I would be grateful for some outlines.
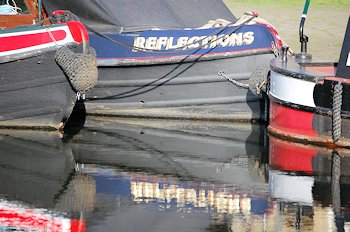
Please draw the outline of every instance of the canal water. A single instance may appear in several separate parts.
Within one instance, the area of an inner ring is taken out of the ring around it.
[[[71,125],[64,136],[57,132],[0,130],[0,231],[165,231],[343,231],[350,229],[349,198],[350,185],[349,172],[350,157],[347,150],[332,150],[288,142],[269,136],[264,125],[203,122],[141,120],[87,117],[78,124]]]

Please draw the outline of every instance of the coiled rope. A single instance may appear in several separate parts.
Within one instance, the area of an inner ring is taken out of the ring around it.
[[[6,4],[2,5],[0,5],[0,14],[11,15],[13,15],[18,14],[22,12],[22,9],[19,7],[17,5],[15,0],[11,0],[11,2],[10,4],[10,0],[6,0]]]
[[[343,83],[339,82],[338,83],[334,85],[333,96],[333,103],[332,126],[332,138],[334,142],[338,141],[340,139],[341,133],[341,116],[342,96],[342,88],[343,90],[342,84]]]

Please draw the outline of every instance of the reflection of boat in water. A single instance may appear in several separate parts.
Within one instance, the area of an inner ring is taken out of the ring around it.
[[[0,158],[0,181],[1,185],[0,196],[0,227],[10,230],[31,231],[85,231],[85,219],[75,215],[81,212],[88,212],[94,201],[94,190],[83,188],[76,188],[85,185],[80,183],[90,183],[88,178],[81,177],[74,175],[75,163],[71,148],[66,144],[61,141],[61,136],[58,132],[22,131],[0,130],[0,145],[1,149]]]
[[[266,189],[266,185],[263,176],[259,176],[254,169],[259,156],[263,152],[264,132],[260,126],[248,124],[232,124],[224,123],[147,120],[139,121],[124,119],[102,119],[89,117],[84,128],[70,141],[76,161],[82,163],[109,164],[118,166],[152,171],[153,173],[168,174],[189,178],[236,185],[245,186],[249,189],[253,186],[257,188]]]
[[[69,141],[80,172],[91,177],[96,184],[96,200],[94,208],[95,215],[87,218],[91,230],[97,231],[112,227],[116,225],[124,231],[134,231],[142,227],[146,231],[186,231],[190,228],[197,231],[224,226],[231,228],[240,229],[249,227],[256,228],[263,226],[266,215],[271,215],[272,206],[268,196],[268,186],[265,180],[265,167],[259,160],[263,150],[264,134],[259,125],[184,121],[138,120],[88,117],[85,124],[80,133],[73,136]]]
[[[349,190],[350,184],[349,173],[350,151],[346,149],[339,149],[335,150],[322,147],[308,145],[282,140],[270,135],[269,144],[269,155],[270,163],[269,178],[270,194],[278,203],[280,207],[280,211],[281,221],[293,221],[296,228],[303,230],[320,231],[324,231],[324,228],[329,228],[328,231],[343,231],[349,228],[349,223],[350,219],[348,212],[350,205]],[[283,222],[281,230],[288,228],[289,224]],[[301,225],[306,225],[304,228],[300,228]]]
[[[265,192],[243,190],[238,187],[230,187],[223,184],[217,184],[194,180],[185,180],[181,177],[157,174],[151,172],[135,171],[127,171],[123,168],[113,166],[89,164],[81,164],[80,171],[94,179],[96,184],[96,202],[94,211],[96,215],[87,219],[91,224],[90,231],[100,231],[118,225],[121,231],[136,231],[139,227],[146,231],[186,231],[190,229],[194,231],[203,231],[209,228],[218,228],[222,226],[233,229],[260,228],[271,223],[265,218],[273,216],[273,206]]]
[[[25,204],[12,201],[0,200],[0,226],[2,231],[47,231],[54,232],[58,231],[65,232],[85,232],[85,222],[78,219],[70,219],[64,215],[58,215],[58,213],[53,211],[45,210],[41,208],[34,208]]]
[[[255,13],[249,12],[237,19],[222,0],[203,0],[199,1],[189,0],[148,0],[127,2],[123,1],[87,0],[64,1],[46,0],[43,5],[49,13],[61,8],[66,9],[78,16],[89,29],[91,46],[96,49],[99,69],[99,80],[95,88],[88,95],[86,105],[88,113],[107,115],[165,118],[175,119],[254,120],[264,119],[264,102],[247,89],[234,86],[228,79],[232,78],[248,84],[251,73],[259,66],[267,66],[282,42],[274,27]],[[225,72],[229,78],[218,76],[219,71]]]
[[[312,60],[310,55],[306,53],[307,36],[303,34],[303,27],[306,17],[302,17],[300,32],[300,39],[302,42],[302,52],[290,57],[286,55],[286,49],[281,57],[276,58],[271,61],[270,83],[271,83],[269,92],[270,102],[270,119],[269,132],[273,134],[292,139],[309,143],[346,147],[350,146],[349,122],[350,110],[349,100],[350,76],[350,17],[345,35],[340,58],[338,63],[327,62],[320,62]],[[306,12],[302,15],[306,16]],[[318,49],[325,49],[321,47]]]

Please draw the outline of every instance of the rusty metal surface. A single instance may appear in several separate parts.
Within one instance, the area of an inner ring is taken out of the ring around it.
[[[350,148],[350,138],[341,137],[337,142],[333,142],[332,137],[330,136],[321,135],[311,136],[307,136],[293,133],[289,133],[275,128],[271,126],[268,126],[268,130],[269,134],[273,135],[279,138],[285,139],[302,143],[323,146],[329,148]]]

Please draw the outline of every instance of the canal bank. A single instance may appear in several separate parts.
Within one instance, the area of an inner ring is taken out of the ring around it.
[[[322,1],[311,1],[305,25],[305,34],[309,37],[308,52],[313,54],[314,59],[326,61],[338,61],[347,21],[349,16],[350,0],[334,1],[320,0]],[[285,1],[274,1],[270,0],[266,1],[257,0],[247,1],[241,0],[237,1],[229,0],[224,0],[230,9],[238,15],[242,14],[245,12],[254,10],[276,27],[284,41],[296,52],[300,52],[300,45],[298,31],[300,19],[305,1],[301,0]]]

